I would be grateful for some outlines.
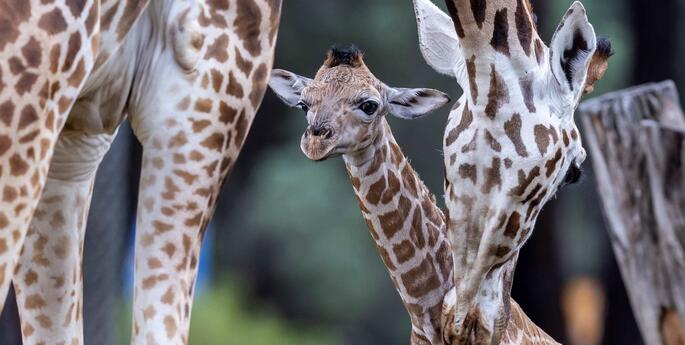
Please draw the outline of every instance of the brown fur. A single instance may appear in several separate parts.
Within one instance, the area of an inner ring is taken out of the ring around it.
[[[600,36],[597,41],[597,48],[590,62],[586,83],[584,90],[584,94],[588,94],[594,91],[594,87],[595,83],[603,78],[608,68],[608,60],[614,54],[609,39]]]

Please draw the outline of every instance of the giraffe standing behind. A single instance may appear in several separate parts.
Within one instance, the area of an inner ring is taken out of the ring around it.
[[[380,255],[409,314],[412,325],[411,343],[417,345],[444,344],[442,315],[443,301],[448,295],[454,298],[453,277],[453,262],[447,237],[444,216],[437,206],[434,198],[412,168],[394,139],[385,117],[388,113],[403,118],[418,118],[447,103],[449,99],[441,92],[428,89],[397,89],[388,87],[373,76],[364,63],[360,52],[354,48],[341,50],[334,48],[313,80],[282,70],[274,70],[269,84],[286,104],[305,109],[309,126],[302,138],[302,150],[311,160],[321,160],[338,155],[342,155],[363,215]],[[504,344],[557,344],[531,322],[514,302],[512,306],[512,322],[508,323]],[[512,275],[513,263],[503,267]]]
[[[610,49],[607,39],[598,41],[581,4],[574,3],[562,20],[548,49],[539,38],[528,1],[518,0],[475,1],[446,0],[452,21],[427,0],[415,0],[423,56],[438,71],[455,77],[465,93],[452,110],[444,136],[444,155],[446,171],[445,198],[448,211],[448,230],[454,261],[455,297],[445,301],[446,335],[455,344],[497,344],[505,335],[511,307],[506,286],[506,271],[500,268],[513,261],[530,234],[541,208],[563,184],[574,182],[579,176],[579,167],[585,158],[578,131],[573,121],[573,113],[582,94],[589,91],[605,71]],[[429,22],[425,18],[440,18]]]
[[[27,226],[31,223],[14,279],[25,344],[59,343],[82,344],[81,291],[81,260],[84,228],[95,172],[120,123],[127,117],[144,149],[137,223],[132,344],[187,344],[191,304],[201,242],[220,188],[237,157],[266,88],[280,16],[281,0],[149,1],[122,0],[86,1],[80,6],[69,0],[44,3],[2,0],[0,7],[8,10],[9,31],[1,29],[0,102],[11,98],[15,104],[0,109],[6,125],[0,129],[10,142],[0,156],[4,166],[19,168],[1,175],[6,197],[1,208],[16,213],[0,226],[0,272],[0,293],[5,293]]]
[[[65,119],[94,64],[96,52],[100,46],[99,21],[99,2],[87,1],[69,5],[65,2],[16,1],[2,0],[0,6],[0,165],[0,187],[2,191],[0,207],[0,309],[2,308],[28,227],[41,194],[48,170],[53,148]]]

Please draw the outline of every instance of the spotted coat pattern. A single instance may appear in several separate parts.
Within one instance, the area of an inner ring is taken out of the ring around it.
[[[522,0],[472,1],[446,0],[465,59],[467,78],[462,86],[465,92],[450,114],[444,137],[444,161],[446,169],[445,197],[448,214],[448,231],[454,259],[455,300],[444,306],[452,344],[489,344],[508,339],[512,341],[521,335],[505,333],[507,320],[515,320],[516,316],[508,317],[512,308],[506,295],[508,291],[502,288],[507,278],[501,267],[512,262],[530,235],[542,206],[555,194],[564,181],[567,171],[581,164],[585,156],[572,115],[581,92],[573,90],[574,72],[570,66],[564,78],[551,79],[551,66],[557,61],[552,50],[548,49],[539,37],[532,19],[530,4]],[[562,61],[592,54],[593,31],[591,41],[575,33],[573,46],[565,49]],[[565,17],[582,18],[592,31],[581,4],[575,3]],[[563,93],[568,87],[570,83],[571,91]]]
[[[373,144],[368,149],[373,151],[371,159],[362,164],[356,164],[354,159],[345,158],[347,169],[364,218],[381,257],[409,313],[412,323],[412,344],[441,344],[441,314],[443,298],[452,285],[452,261],[449,244],[446,237],[442,212],[437,207],[433,196],[418,177],[402,153],[387,124],[383,119]]]
[[[345,162],[361,210],[380,255],[409,313],[412,324],[411,345],[434,345],[453,344],[450,334],[454,329],[444,315],[454,315],[454,303],[448,303],[446,311],[442,302],[456,296],[453,281],[453,262],[448,240],[445,219],[433,196],[413,169],[397,144],[387,123],[383,121],[372,145],[368,148],[373,154],[357,154],[362,157],[367,156],[373,157],[361,164],[354,158],[346,157]],[[505,335],[500,344],[507,345],[557,344],[554,340],[535,325],[512,299],[512,315],[505,327]],[[515,265],[508,265],[505,269],[511,277]]]
[[[120,123],[127,117],[144,149],[137,226],[132,344],[187,344],[192,295],[202,237],[212,214],[220,187],[235,161],[263,96],[272,62],[281,4],[280,0],[219,0],[199,2],[165,1],[106,0],[85,5],[82,31],[87,32],[89,22],[98,46],[69,35],[55,39],[56,52],[44,59],[77,63],[83,71],[82,80],[66,100],[60,116],[39,115],[40,122],[54,121],[54,134],[42,159],[26,165],[28,170],[45,162],[46,176],[33,177],[30,182],[45,187],[44,195],[26,188],[24,192],[17,188],[17,199],[30,195],[35,203],[40,198],[15,275],[25,344],[59,343],[82,344],[81,291],[81,259],[84,228],[95,172]],[[77,9],[72,1],[48,5],[60,10],[68,26],[79,24],[68,14]],[[19,233],[9,248],[16,251],[22,246]],[[0,246],[0,268],[7,257]],[[52,147],[55,151],[48,174],[47,169]],[[24,223],[12,226],[25,228],[31,218],[29,214]],[[0,90],[0,97],[5,97],[5,90]],[[54,73],[61,79],[64,73]]]
[[[0,201],[0,310],[3,305],[29,225],[35,210],[48,174],[49,164],[59,133],[72,106],[94,64],[96,52],[99,46],[99,3],[95,1],[53,1],[1,0],[0,6],[0,187],[2,194]],[[35,308],[40,307],[40,303],[29,304]]]
[[[359,100],[374,94],[388,93],[387,89],[367,68],[359,56],[348,65],[331,67],[331,54],[314,79],[310,80],[285,71],[276,72],[272,87],[289,105],[305,104],[309,126],[302,138],[301,149],[311,160],[321,160],[338,155],[342,155],[363,216],[382,260],[409,314],[412,326],[410,342],[414,345],[435,345],[452,344],[454,328],[449,316],[454,315],[455,297],[452,256],[447,235],[445,217],[436,204],[435,199],[413,169],[399,147],[385,118],[391,110],[383,108],[370,117],[357,115]],[[513,302],[513,322],[503,323],[506,328],[506,344],[556,344],[553,340],[530,321]],[[501,267],[505,280],[494,274],[485,278],[488,282],[504,284],[503,291],[509,292],[515,261]],[[422,89],[402,101],[386,98],[380,107],[386,107],[394,102],[406,107],[422,103],[417,97],[429,95],[430,90]],[[279,80],[291,86],[284,91]],[[299,83],[307,84],[302,88],[294,87]],[[445,104],[444,98],[438,104]],[[294,98],[289,98],[288,90]],[[502,298],[510,299],[508,294]]]

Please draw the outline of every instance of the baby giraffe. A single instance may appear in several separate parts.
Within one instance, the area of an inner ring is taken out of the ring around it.
[[[362,60],[362,55],[355,47],[341,49],[333,48],[313,80],[282,70],[274,70],[269,85],[287,105],[299,107],[305,111],[309,126],[302,137],[301,146],[304,153],[312,160],[322,160],[342,154],[363,215],[373,239],[409,314],[412,325],[411,344],[445,344],[441,317],[443,300],[448,293],[453,294],[453,262],[447,237],[444,215],[436,205],[434,198],[409,164],[394,139],[385,117],[386,113],[409,120],[425,115],[449,102],[449,98],[444,93],[429,89],[401,89],[389,87],[374,77]],[[550,337],[536,327],[513,301],[512,313],[503,344],[557,344]],[[503,268],[511,276],[514,263]]]

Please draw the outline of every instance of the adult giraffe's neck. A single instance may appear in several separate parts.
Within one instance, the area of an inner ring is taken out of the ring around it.
[[[518,91],[510,95],[505,91],[509,85],[521,84],[521,96],[526,99],[527,104],[534,72],[545,64],[547,49],[539,37],[532,16],[529,0],[445,0],[455,26],[460,44],[460,49],[466,63],[468,78],[468,85],[461,85],[470,95],[472,105],[484,105],[491,103],[491,111],[494,111],[493,100],[497,99],[502,103],[510,97],[519,97]]]
[[[413,328],[413,343],[438,344],[440,340],[440,320],[443,298],[453,284],[452,258],[445,232],[444,214],[437,208],[434,198],[409,164],[396,142],[385,119],[382,119],[377,137],[372,145],[364,151],[343,157],[363,215],[383,261],[410,315]]]

